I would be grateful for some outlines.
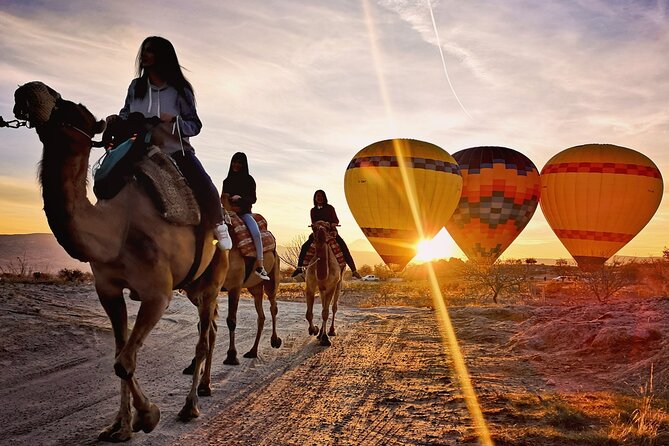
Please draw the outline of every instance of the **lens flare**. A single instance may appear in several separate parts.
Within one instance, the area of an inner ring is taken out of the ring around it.
[[[480,407],[461,351],[440,289],[439,282],[430,262],[427,266],[429,274],[433,300],[438,313],[439,329],[448,354],[450,355],[457,381],[462,392],[481,445],[486,446],[494,446],[491,437]],[[371,52],[378,81],[381,98],[384,104],[389,124],[395,128],[391,103],[381,67],[381,54],[377,42],[371,10],[367,0],[363,0],[363,8],[370,41]],[[422,240],[424,238],[418,206],[418,199],[410,168],[406,164],[401,144],[397,143],[394,147],[399,164],[404,191],[409,200],[412,216]]]

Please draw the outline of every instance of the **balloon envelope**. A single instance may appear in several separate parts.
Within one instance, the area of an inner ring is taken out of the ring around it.
[[[606,144],[587,144],[566,149],[550,159],[542,170],[541,175],[542,190],[541,207],[547,221],[560,240],[582,269],[591,270],[599,268],[614,254],[632,239],[650,220],[659,206],[663,191],[663,181],[659,169],[648,157],[632,149]]]
[[[490,146],[468,148],[453,154],[460,167],[463,178],[463,191],[458,206],[446,226],[452,237],[470,260],[484,259],[494,262],[515,239],[526,226],[538,206],[541,183],[538,170],[531,160],[521,153],[510,148]]]
[[[387,265],[395,269],[402,269],[416,254],[416,246],[420,239],[434,237],[455,209],[461,193],[462,181],[457,163],[447,152],[435,145],[422,141],[407,139],[394,139],[376,142],[358,152],[348,165],[345,176],[345,194],[350,209],[359,226],[377,252]]]

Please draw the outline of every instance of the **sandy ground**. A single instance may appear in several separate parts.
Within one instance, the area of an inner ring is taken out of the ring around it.
[[[186,298],[178,294],[139,354],[137,376],[149,397],[162,409],[162,419],[152,434],[136,433],[130,443],[145,445],[370,445],[383,444],[477,445],[470,418],[450,366],[449,353],[441,341],[436,314],[429,308],[392,307],[365,309],[353,307],[359,297],[344,294],[337,318],[337,334],[330,348],[321,347],[308,335],[303,302],[279,302],[279,335],[284,340],[280,350],[269,347],[270,319],[266,301],[267,320],[258,359],[241,359],[239,367],[222,365],[229,336],[221,320],[212,375],[212,397],[202,399],[202,416],[188,424],[177,421],[177,414],[185,400],[191,378],[181,374],[195,350],[196,311]],[[632,391],[646,381],[653,363],[657,393],[666,396],[669,378],[669,299],[639,302],[627,301],[606,304],[509,306],[452,308],[449,312],[490,429],[517,422],[504,415],[505,395],[514,393]],[[119,381],[113,374],[113,340],[107,319],[98,303],[92,285],[52,285],[0,283],[0,445],[53,445],[96,444],[97,432],[111,422],[118,408]],[[251,301],[245,298],[240,305],[237,334],[239,356],[250,348],[255,334],[255,312]],[[134,314],[138,304],[129,301],[129,313]],[[226,314],[225,298],[221,296],[221,313]]]

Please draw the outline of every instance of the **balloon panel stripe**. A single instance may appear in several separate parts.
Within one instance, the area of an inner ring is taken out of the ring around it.
[[[653,166],[647,166],[634,164],[620,163],[605,163],[583,162],[572,162],[568,163],[562,163],[546,165],[541,173],[543,175],[557,173],[607,173],[631,175],[646,176],[656,178],[661,178],[660,170]]]
[[[383,228],[361,227],[362,231],[366,237],[387,238],[410,238],[415,237],[419,234],[414,230],[405,230],[399,229]]]
[[[576,230],[555,229],[554,231],[559,238],[603,241],[628,243],[634,236],[634,234],[615,233],[607,232]]]
[[[458,163],[461,171],[467,170],[467,173],[472,174],[480,174],[482,169],[492,169],[495,164],[504,166],[504,168],[514,172],[515,173],[520,176],[527,176],[527,174],[533,172],[538,173],[537,168],[532,164],[523,163],[500,160],[493,160],[493,163],[480,162],[476,161],[467,163]]]
[[[404,159],[407,165],[412,168],[459,174],[460,170],[458,165],[447,161],[418,157],[406,157]],[[348,165],[347,170],[356,168],[375,167],[399,167],[398,157],[394,156],[372,156],[368,157],[361,157],[353,159]]]

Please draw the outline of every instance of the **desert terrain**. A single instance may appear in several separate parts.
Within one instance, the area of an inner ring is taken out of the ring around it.
[[[239,366],[222,365],[229,335],[221,320],[212,375],[213,396],[202,399],[202,416],[188,424],[177,421],[177,414],[184,402],[191,378],[180,373],[194,353],[197,315],[189,301],[177,292],[166,313],[140,352],[137,376],[150,398],[162,408],[161,422],[151,434],[136,433],[130,443],[146,445],[208,444],[217,445],[480,445],[451,364],[451,355],[440,337],[437,312],[428,306],[367,306],[369,289],[359,290],[349,284],[343,293],[332,348],[320,347],[308,333],[298,284],[279,304],[279,332],[284,344],[278,349],[270,348],[271,318],[267,319],[258,359],[242,359]],[[538,302],[531,304],[456,306],[448,310],[493,442],[498,445],[669,444],[667,411],[669,360],[669,298],[615,300],[607,304]],[[118,408],[119,381],[113,374],[113,341],[110,327],[90,284],[1,283],[0,295],[0,443],[15,445],[52,445],[97,444],[97,432],[111,422]],[[241,299],[237,332],[239,353],[249,350],[255,335],[255,313],[251,299]],[[651,435],[634,430],[634,414],[646,402],[639,390],[648,386],[652,366],[653,388],[645,415],[656,423]],[[226,309],[225,295],[220,296],[222,320]],[[129,312],[134,313],[138,304],[129,300]]]

